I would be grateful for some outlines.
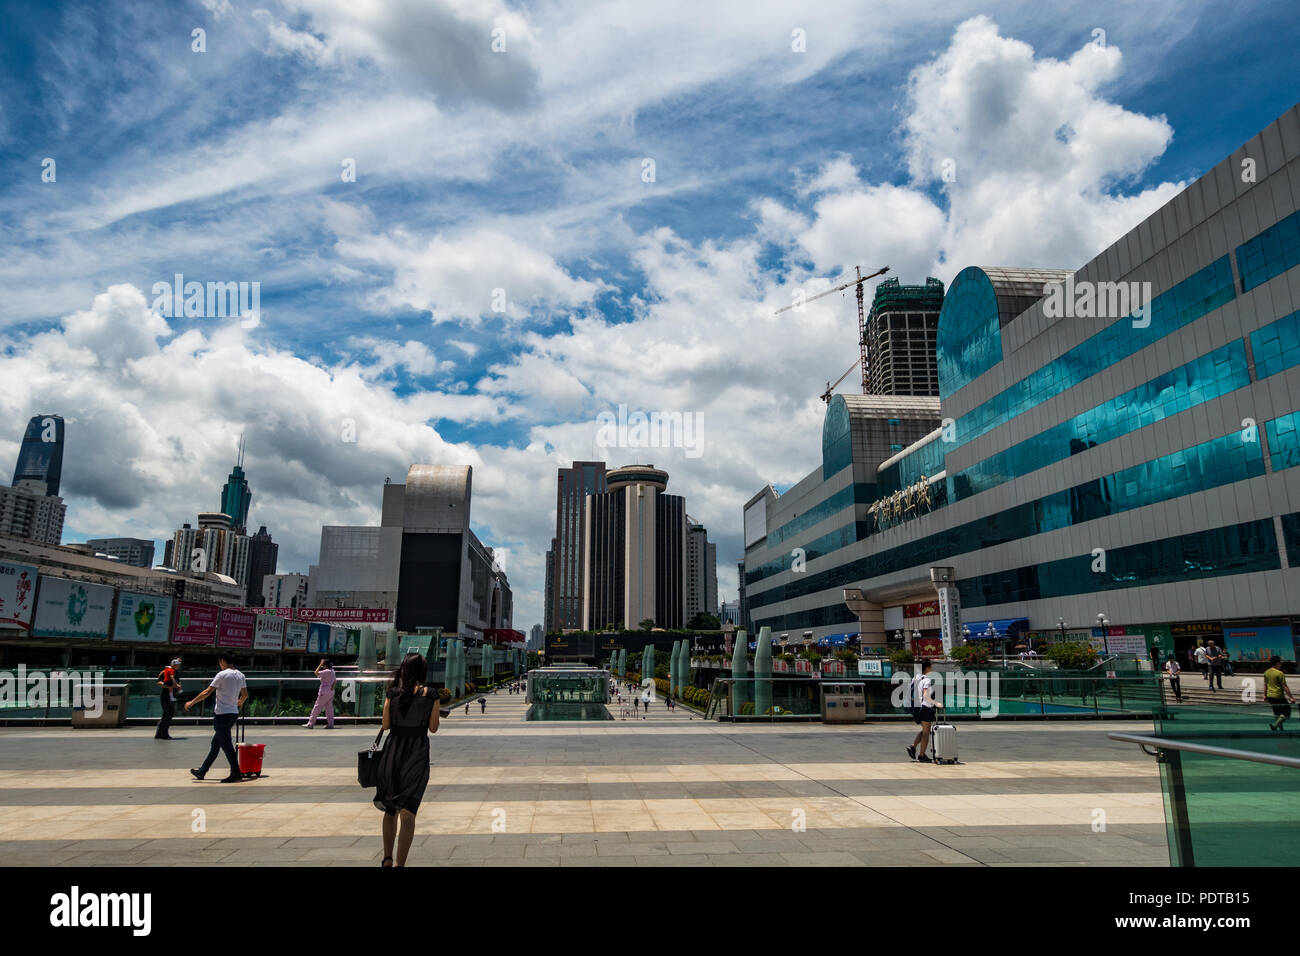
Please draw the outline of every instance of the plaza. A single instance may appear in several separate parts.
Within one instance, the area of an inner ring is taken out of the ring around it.
[[[847,726],[726,724],[703,720],[680,706],[671,714],[657,701],[647,719],[548,723],[525,722],[523,695],[490,694],[486,714],[455,709],[431,740],[432,769],[408,866],[802,866],[1081,866],[1165,866],[1169,865],[1158,764],[1137,747],[1107,739],[1107,732],[1151,733],[1150,721],[966,722],[959,724],[962,763],[948,767],[914,763],[903,753],[915,727],[901,722]],[[152,729],[0,728],[6,763],[0,774],[0,860],[14,866],[379,866],[379,813],[355,781],[355,753],[374,739],[373,723],[308,730],[296,725],[249,725],[248,740],[267,744],[264,776],[236,785],[193,781],[187,772],[205,754],[212,731],[207,723],[175,726],[176,742],[154,741]]]

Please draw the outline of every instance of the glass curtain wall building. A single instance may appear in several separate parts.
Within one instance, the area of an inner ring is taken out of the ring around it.
[[[931,567],[953,568],[963,621],[979,634],[992,622],[1017,621],[1046,635],[1066,628],[1089,628],[1104,614],[1106,626],[1173,649],[1178,635],[1226,638],[1234,660],[1249,661],[1266,646],[1295,660],[1294,627],[1300,619],[1300,436],[1300,212],[1300,115],[1293,109],[1076,272],[968,267],[957,273],[944,298],[936,337],[939,393],[931,427],[888,456],[869,440],[858,396],[835,396],[823,422],[823,465],[781,496],[767,487],[745,506],[744,597],[753,626],[771,625],[774,632],[858,633],[858,618],[844,606],[842,588],[860,588],[881,614],[862,626],[866,642],[881,642],[887,633],[938,628]]]

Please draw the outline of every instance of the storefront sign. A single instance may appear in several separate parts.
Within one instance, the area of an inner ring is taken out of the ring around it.
[[[383,608],[298,608],[296,614],[297,619],[310,622],[320,621],[325,622],[370,623],[388,623],[390,619],[390,610]]]
[[[940,643],[942,657],[949,657],[954,646],[961,644],[960,631],[961,627],[960,600],[957,586],[951,582],[940,586],[938,599],[941,635]]]

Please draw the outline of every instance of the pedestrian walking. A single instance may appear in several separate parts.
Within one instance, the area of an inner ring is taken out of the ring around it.
[[[910,687],[914,721],[922,727],[907,750],[908,756],[920,762],[933,762],[927,753],[932,725],[935,719],[938,703],[933,696],[933,679],[930,675],[933,665],[931,660],[927,659],[923,662],[921,671],[914,676]]]
[[[468,716],[470,712],[470,703],[466,702],[464,710],[464,715]]]
[[[191,769],[190,773],[198,780],[202,780],[220,752],[224,753],[230,765],[230,775],[219,782],[226,783],[240,782],[243,778],[239,768],[237,755],[232,739],[231,732],[238,718],[238,714],[248,696],[245,676],[233,666],[229,658],[222,654],[218,657],[220,669],[208,687],[184,705],[187,712],[207,697],[215,695],[214,716],[213,720],[214,734],[207,757],[199,769]]]
[[[429,781],[430,767],[429,735],[438,731],[440,716],[439,698],[423,683],[427,673],[427,662],[421,654],[409,653],[395,671],[386,693],[381,728],[390,732],[380,753],[374,806],[383,812],[382,835],[384,858],[380,864],[385,867],[405,867],[414,833],[415,819]]]
[[[486,708],[486,700],[480,697],[479,702],[481,706],[481,714],[485,714]]]
[[[170,736],[169,729],[174,716],[176,698],[182,687],[178,676],[182,662],[179,657],[174,659],[158,675],[157,683],[160,688],[160,700],[162,715],[156,729],[155,739],[168,740],[175,739]]]
[[[1208,676],[1211,691],[1216,691],[1215,684],[1216,678],[1218,683],[1217,689],[1223,689],[1223,672],[1226,665],[1226,657],[1223,650],[1211,639],[1207,644],[1206,651],[1206,662],[1208,666]]]
[[[1175,657],[1171,655],[1166,662],[1164,669],[1168,677],[1171,689],[1175,696],[1176,702],[1182,702],[1180,677],[1181,673],[1181,666],[1178,662]]]
[[[1201,672],[1204,679],[1210,680],[1209,667],[1207,659],[1208,653],[1206,646],[1202,644],[1198,644],[1194,651],[1196,663]]]
[[[1270,660],[1270,666],[1264,673],[1266,701],[1271,705],[1275,716],[1270,726],[1270,731],[1281,731],[1286,719],[1291,716],[1291,705],[1297,702],[1289,690],[1285,674],[1281,669],[1281,656],[1273,655]]]
[[[336,680],[336,674],[332,661],[328,659],[322,659],[315,671],[315,675],[319,680],[318,696],[315,702],[308,721],[303,726],[307,728],[313,728],[320,713],[324,710],[327,721],[327,729],[334,729],[334,688]]]

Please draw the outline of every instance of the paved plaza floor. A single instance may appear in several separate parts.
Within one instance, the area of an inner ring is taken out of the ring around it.
[[[486,715],[457,709],[431,742],[433,768],[408,865],[456,866],[905,865],[1168,865],[1158,766],[1135,746],[1108,741],[1107,730],[1150,731],[1149,724],[1096,722],[959,723],[960,766],[914,764],[903,751],[916,728],[899,724],[855,726],[718,724],[656,705],[648,719],[585,723],[524,723],[522,696],[490,695]],[[0,728],[0,862],[11,865],[379,865],[381,815],[355,781],[355,754],[372,740],[377,728],[249,727],[249,740],[267,743],[264,777],[239,784],[221,785],[222,761],[202,783],[187,774],[205,756],[211,734],[207,725],[173,727],[181,741],[155,741],[151,727],[103,730]]]

